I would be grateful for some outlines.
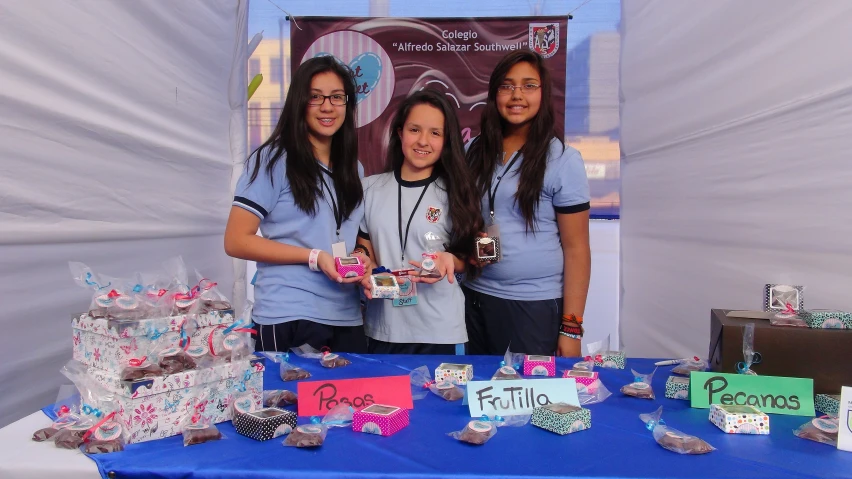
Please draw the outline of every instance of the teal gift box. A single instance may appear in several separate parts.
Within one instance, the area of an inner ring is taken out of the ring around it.
[[[531,422],[534,426],[562,435],[569,434],[591,428],[591,414],[589,410],[584,408],[563,403],[555,403],[540,407],[535,408],[532,415]]]
[[[665,398],[687,400],[689,399],[689,392],[690,378],[679,376],[670,376],[667,380],[665,387]]]
[[[623,369],[625,368],[625,355],[623,351],[605,351],[594,356],[594,364],[599,367]]]
[[[817,394],[814,399],[815,409],[827,415],[838,418],[840,402],[840,395]]]
[[[799,316],[810,328],[819,329],[852,329],[852,313],[834,310],[805,310],[799,312]]]

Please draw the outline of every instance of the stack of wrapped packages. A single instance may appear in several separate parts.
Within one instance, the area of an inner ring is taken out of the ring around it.
[[[251,404],[253,409],[262,407],[263,377],[264,365],[260,358],[254,356],[249,304],[236,319],[232,305],[219,291],[215,282],[196,272],[197,280],[190,282],[182,258],[174,258],[164,264],[164,272],[155,275],[137,274],[131,279],[112,278],[97,274],[81,263],[70,263],[75,282],[93,292],[88,312],[72,315],[73,343],[73,358],[85,372],[85,380],[111,393],[115,415],[123,429],[122,434],[128,444],[174,436],[182,433],[181,425],[196,412],[201,398],[193,397],[196,392],[204,394],[205,422],[212,424],[231,420],[233,402],[240,401]],[[243,387],[233,388],[237,381]]]

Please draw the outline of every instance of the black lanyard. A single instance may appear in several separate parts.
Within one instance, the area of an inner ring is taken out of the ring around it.
[[[320,180],[325,188],[329,193],[329,197],[331,201],[331,205],[335,220],[336,224],[336,232],[338,239],[340,235],[340,230],[342,223],[342,213],[339,209],[334,198],[334,195],[325,180],[323,174],[330,174],[328,171],[321,167],[322,172],[320,176]]]
[[[404,259],[410,225],[415,214],[424,196],[432,182],[431,179],[423,189],[409,217],[405,232],[405,236],[403,236],[402,225],[402,187],[401,183],[398,183],[398,227],[401,250],[401,257],[402,263],[401,267],[404,267]]]
[[[506,167],[501,174],[497,176],[497,181],[493,189],[488,191],[489,206],[490,216],[493,222],[495,213],[494,213],[496,194],[498,188],[503,178],[510,173],[512,167],[517,160],[519,156],[519,152],[516,152],[513,156],[513,158]]]

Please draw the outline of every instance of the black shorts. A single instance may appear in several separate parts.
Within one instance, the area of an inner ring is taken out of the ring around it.
[[[465,297],[465,318],[469,340],[466,346],[466,353],[476,355],[503,355],[511,345],[511,352],[535,355],[555,355],[563,311],[563,298],[526,301],[505,299],[477,292],[462,286]]]
[[[257,325],[258,331],[255,347],[255,351],[270,351],[287,352],[292,348],[308,344],[318,350],[327,347],[334,352],[366,353],[367,349],[366,337],[362,325],[350,327],[328,325],[306,320],[297,320],[273,325]]]
[[[456,348],[454,344],[407,343],[391,343],[368,338],[368,352],[371,354],[402,354],[411,355],[415,354],[424,355],[456,355]]]

